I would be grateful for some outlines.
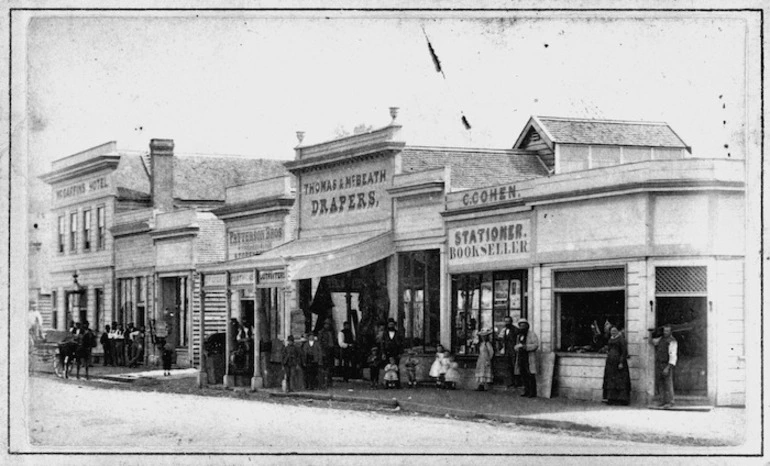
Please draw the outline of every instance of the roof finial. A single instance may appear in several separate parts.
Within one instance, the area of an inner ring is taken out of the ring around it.
[[[305,132],[303,131],[298,131],[297,130],[296,135],[298,141],[298,145],[301,145],[303,141],[305,134]]]
[[[389,109],[391,118],[392,118],[391,124],[394,124],[398,115],[399,107],[390,107]]]

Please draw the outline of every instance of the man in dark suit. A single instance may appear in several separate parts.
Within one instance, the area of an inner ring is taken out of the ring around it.
[[[504,320],[505,321],[505,325],[498,335],[500,342],[500,352],[503,356],[504,364],[506,371],[505,378],[506,384],[509,388],[513,388],[515,384],[514,381],[516,355],[516,351],[514,348],[517,343],[516,338],[517,340],[518,329],[513,325],[511,316],[506,316]]]
[[[305,380],[305,386],[307,390],[312,390],[318,388],[319,384],[319,366],[323,360],[323,352],[315,334],[310,334],[308,337],[308,341],[303,344],[302,349],[302,364],[304,368]]]
[[[393,357],[397,366],[399,365],[401,355],[403,347],[403,340],[396,328],[396,321],[391,317],[388,321],[388,326],[382,337],[381,349],[381,353],[384,361],[389,361],[389,358]],[[400,388],[400,374],[397,383],[397,387]]]

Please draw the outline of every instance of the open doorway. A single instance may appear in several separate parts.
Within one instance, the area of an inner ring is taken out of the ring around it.
[[[707,267],[656,267],[656,328],[660,329],[664,325],[670,325],[678,344],[678,354],[676,368],[674,374],[674,390],[676,395],[706,397],[708,388],[708,340],[707,321],[708,309],[707,286]]]
[[[176,277],[164,277],[160,278],[160,306],[163,311],[161,321],[158,326],[158,336],[162,337],[165,336],[166,341],[174,348],[182,349],[187,347],[189,340],[189,300],[187,294],[187,277],[181,276]],[[176,363],[177,352],[173,355],[174,363]]]

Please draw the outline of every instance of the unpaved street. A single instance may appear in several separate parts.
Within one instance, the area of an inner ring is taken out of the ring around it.
[[[350,453],[363,452],[436,453],[612,453],[650,453],[660,446],[575,436],[567,433],[531,430],[499,424],[439,419],[396,413],[350,411],[278,404],[234,399],[98,388],[74,381],[64,382],[48,377],[31,377],[29,382],[29,449],[36,451],[123,452],[128,451],[155,452],[241,452],[245,453],[310,452]]]

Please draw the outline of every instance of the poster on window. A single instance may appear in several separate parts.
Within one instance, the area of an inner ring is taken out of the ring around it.
[[[497,308],[503,307],[507,307],[508,301],[509,291],[508,280],[496,280],[494,287],[494,307]]]
[[[481,309],[492,309],[492,301],[493,297],[492,290],[492,282],[483,282],[481,285]]]
[[[510,281],[510,309],[521,309],[521,280],[515,279]]]

